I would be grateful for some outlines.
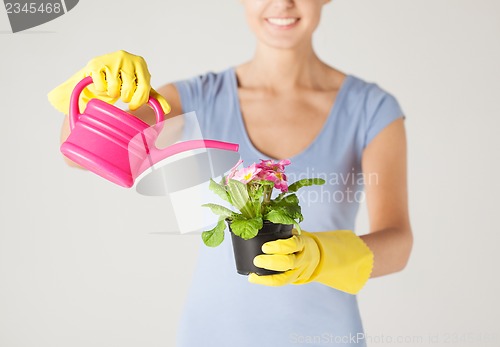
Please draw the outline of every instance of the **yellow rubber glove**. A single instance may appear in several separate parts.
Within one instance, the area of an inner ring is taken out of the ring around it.
[[[132,111],[137,109],[148,101],[150,95],[158,100],[166,114],[170,112],[170,106],[166,100],[151,87],[150,82],[151,77],[146,62],[142,57],[134,55],[122,50],[116,52],[100,56],[93,59],[83,68],[66,81],[48,93],[48,98],[51,104],[59,111],[68,115],[69,109],[70,97],[73,90],[77,83],[87,76],[92,76],[93,80],[93,84],[84,89],[80,97],[79,105],[82,112],[90,99],[96,98],[104,101],[113,104],[120,99],[128,105]]]
[[[318,232],[312,233],[304,231],[299,235],[295,235],[290,238],[267,242],[262,247],[263,255],[259,255],[254,258],[254,265],[266,269],[285,272],[280,274],[260,276],[254,273],[249,274],[248,280],[252,283],[270,286],[280,286],[288,284],[303,284],[315,281],[336,289],[352,294],[358,293],[370,277],[373,266],[373,254],[363,240],[350,230],[334,230],[336,231]]]

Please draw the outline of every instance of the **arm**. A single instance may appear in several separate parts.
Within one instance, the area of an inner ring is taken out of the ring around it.
[[[295,284],[304,284],[314,281],[351,294],[356,294],[370,277],[375,277],[399,271],[405,267],[412,247],[412,235],[408,216],[406,178],[406,144],[403,120],[399,118],[387,126],[367,145],[363,153],[362,162],[370,221],[370,234],[359,237],[350,230],[338,230],[310,233],[305,231],[288,239],[267,242],[262,247],[263,255],[259,255],[254,258],[254,264],[258,267],[284,272],[280,274],[265,276],[250,274],[249,281],[253,283],[274,286],[278,286],[290,283]]]
[[[374,265],[371,277],[376,277],[400,271],[406,266],[412,249],[413,239],[408,210],[407,183],[406,137],[403,118],[399,118],[385,128],[368,144],[363,153],[362,160],[362,166],[365,179],[365,188],[370,225],[369,234],[360,236],[374,254]]]
[[[169,119],[178,115],[182,114],[182,107],[179,94],[176,88],[173,84],[167,84],[157,90],[157,92],[168,100],[171,107],[171,110],[169,114],[165,115],[165,119]],[[150,125],[155,124],[155,115],[153,110],[148,105],[144,105],[134,111],[127,111]],[[66,140],[70,133],[68,115],[65,115],[61,129],[60,140],[61,145]],[[83,168],[69,159],[64,157],[66,164],[72,167],[83,169]]]

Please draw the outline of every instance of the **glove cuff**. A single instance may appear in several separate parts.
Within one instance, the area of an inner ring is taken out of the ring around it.
[[[49,92],[47,96],[50,103],[55,109],[64,114],[69,114],[70,99],[74,88],[81,80],[89,75],[84,68],[76,73],[70,78]],[[105,95],[98,95],[95,91],[92,84],[81,91],[79,102],[79,110],[82,112],[85,108],[88,102],[93,98],[97,98],[113,105],[119,98],[115,98]]]
[[[308,233],[316,242],[320,250],[320,261],[310,280],[318,282],[339,290],[352,294],[357,294],[367,282],[371,275],[373,268],[374,258],[373,253],[362,239],[350,230],[337,230],[335,231]]]
[[[76,85],[79,81],[85,77],[85,73],[84,68],[76,73],[67,80],[49,92],[47,96],[50,103],[55,109],[64,114],[68,114],[69,112],[70,97],[73,90]]]

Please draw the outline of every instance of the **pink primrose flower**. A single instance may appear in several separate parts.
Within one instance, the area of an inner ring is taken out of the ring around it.
[[[285,168],[284,167],[290,164],[290,160],[286,159],[281,160],[275,164],[274,160],[262,160],[261,158],[261,163],[257,164],[257,168],[258,167],[266,171],[271,171],[284,172]]]
[[[286,175],[282,172],[266,171],[261,177],[262,179],[274,182],[274,188],[281,190],[283,192],[287,192],[288,190],[288,186],[287,179]]]
[[[239,181],[246,184],[258,176],[258,175],[262,170],[255,165],[257,164],[253,164],[248,167],[237,170],[231,178]]]
[[[238,169],[238,165],[239,167],[243,162],[244,161],[240,159],[230,170],[229,174],[226,177],[226,184],[228,184],[229,180],[229,179],[233,178],[235,174]]]

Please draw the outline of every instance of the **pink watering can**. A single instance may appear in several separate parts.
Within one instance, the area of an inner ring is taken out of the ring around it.
[[[73,90],[70,101],[69,119],[71,132],[68,138],[61,146],[61,152],[67,157],[83,167],[115,183],[125,187],[131,187],[133,183],[133,171],[142,164],[147,155],[148,147],[155,142],[154,133],[148,132],[149,138],[144,138],[144,143],[130,143],[136,136],[151,126],[136,117],[110,104],[98,99],[93,99],[89,101],[84,112],[80,115],[79,106],[79,97],[84,88],[93,83],[92,78],[89,76],[80,81]],[[148,103],[155,111],[157,124],[164,120],[164,113],[158,101],[150,97]]]
[[[104,178],[121,186],[130,188],[135,185],[139,193],[147,195],[161,195],[187,188],[229,170],[239,159],[237,144],[213,140],[192,140],[174,144],[164,149],[158,149],[155,144],[164,121],[164,113],[160,104],[156,99],[150,97],[148,103],[156,113],[156,125],[152,127],[138,118],[110,104],[98,99],[93,99],[88,102],[84,112],[80,114],[79,105],[79,97],[84,88],[93,83],[91,76],[85,78],[76,85],[71,95],[69,117],[71,133],[60,149],[63,154],[74,162]],[[185,167],[195,168],[196,174],[186,180]],[[183,156],[183,160],[171,159],[180,154]]]

